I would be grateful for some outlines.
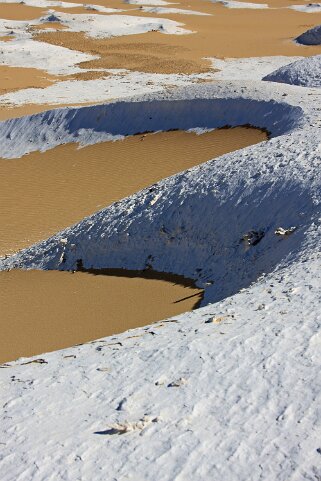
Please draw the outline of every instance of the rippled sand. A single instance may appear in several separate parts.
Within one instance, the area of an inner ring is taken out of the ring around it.
[[[211,64],[205,57],[232,58],[282,55],[287,56],[308,56],[321,53],[321,46],[303,47],[296,44],[292,40],[309,28],[321,23],[321,13],[308,14],[284,8],[275,8],[280,6],[291,5],[291,2],[269,1],[270,9],[229,9],[222,5],[200,0],[189,1],[183,0],[175,8],[189,8],[213,15],[208,16],[179,15],[147,13],[140,11],[125,12],[126,14],[148,17],[162,17],[185,23],[183,27],[195,33],[187,35],[167,35],[157,32],[103,39],[88,38],[82,33],[61,32],[53,33],[41,33],[36,36],[37,39],[88,53],[97,52],[102,58],[82,63],[82,68],[125,68],[136,71],[164,73],[197,73],[210,70]]]
[[[166,177],[228,152],[266,140],[266,133],[254,128],[239,127],[231,129],[219,129],[199,136],[194,133],[176,131],[128,137],[123,141],[101,143],[80,149],[74,144],[61,146],[43,153],[35,152],[21,158],[12,160],[0,159],[0,175],[1,179],[0,202],[3,207],[0,211],[0,255],[8,254],[32,244],[53,234],[110,204]]]

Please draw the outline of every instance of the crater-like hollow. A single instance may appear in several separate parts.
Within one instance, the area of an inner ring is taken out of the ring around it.
[[[279,226],[299,225],[297,202],[302,213],[311,200],[295,179],[287,183],[281,177],[271,179],[262,159],[269,158],[272,162],[279,147],[272,141],[263,143],[187,170],[180,168],[183,172],[153,185],[92,215],[74,226],[1,262],[1,268],[17,268],[53,270],[80,270],[112,268],[179,274],[196,282],[190,295],[179,294],[168,304],[182,307],[181,313],[199,304],[201,292],[205,287],[204,302],[212,302],[232,294],[255,280],[261,273],[270,271],[302,238],[299,229],[287,240],[276,237],[273,229]],[[37,115],[27,119],[16,119],[0,125],[0,134],[5,140],[0,146],[4,157],[10,146],[22,155],[38,149],[41,144],[49,149],[63,143],[107,140],[109,136],[127,136],[140,134],[126,140],[142,146],[164,134],[146,136],[146,132],[165,131],[176,129],[211,128],[249,124],[266,129],[274,137],[290,132],[298,126],[302,119],[302,109],[282,103],[259,101],[241,98],[225,99],[204,99],[139,102],[120,102],[106,106],[97,106],[87,109],[65,109]],[[155,316],[149,313],[145,321],[140,316],[139,324],[177,314],[175,310],[160,313],[157,302],[154,306],[145,287],[137,298],[142,296],[144,309],[154,309]],[[67,278],[83,284],[79,291],[89,282],[105,282],[106,276],[91,276],[85,272],[65,273]],[[123,303],[133,308],[133,296],[129,296],[125,286],[109,298],[116,299],[115,310]],[[37,273],[14,270],[2,275],[21,276],[51,276],[54,284],[61,272]],[[201,142],[211,137],[211,133],[200,136],[183,132],[169,132],[168,136],[183,135],[185,148],[187,136]],[[162,164],[167,151],[174,164],[179,155],[168,147],[171,141],[167,140],[162,149]],[[188,148],[193,165],[200,164],[201,148]],[[69,289],[63,290],[64,297],[55,296],[55,302],[63,311]],[[127,315],[121,316],[122,330],[132,326]],[[103,332],[92,331],[87,340],[111,333],[107,330]],[[254,231],[255,242],[248,248],[246,243]],[[201,162],[215,156],[208,151]],[[130,280],[117,275],[118,282],[126,282]],[[178,299],[191,302],[189,306],[183,305]],[[225,153],[234,149],[229,145],[225,145]],[[235,132],[238,129],[226,129],[224,133]],[[287,205],[281,206],[283,198],[287,198]],[[21,157],[21,162],[28,162],[28,157]],[[126,144],[107,142],[111,146]],[[141,172],[135,160],[134,169]],[[22,136],[16,138],[18,127]],[[47,294],[54,288],[44,288]],[[108,298],[108,287],[103,291]],[[163,283],[169,274],[163,274]],[[83,309],[74,309],[81,315]],[[30,140],[27,146],[24,135]],[[17,161],[7,160],[8,165]],[[40,297],[38,292],[32,298]],[[176,150],[179,142],[174,142]]]

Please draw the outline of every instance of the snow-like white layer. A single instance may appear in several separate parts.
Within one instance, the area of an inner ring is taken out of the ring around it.
[[[17,4],[22,3],[27,6],[43,8],[58,7],[66,9],[67,8],[83,7],[89,10],[93,10],[98,11],[104,13],[111,13],[124,11],[121,9],[108,8],[100,5],[96,5],[83,3],[77,3],[65,2],[57,0],[24,0],[21,2],[18,0],[0,0],[0,5],[1,3],[12,4]]]
[[[308,13],[317,13],[321,11],[321,4],[317,3],[308,3],[310,4],[300,5],[294,5],[287,7],[289,8],[298,11]]]
[[[25,5],[33,7],[45,8],[58,7],[66,9],[68,8],[83,7],[89,10],[93,10],[98,11],[104,13],[113,13],[125,11],[121,9],[108,8],[101,5],[97,5],[84,3],[77,3],[65,2],[57,0],[24,0],[21,2],[18,0],[0,0],[0,5],[1,3],[10,4],[18,4],[22,3]]]
[[[183,28],[181,23],[171,20],[163,18],[158,18],[121,15],[114,15],[80,14],[73,14],[57,12],[56,16],[63,25],[68,27],[68,30],[74,32],[83,32],[89,36],[99,38],[104,38],[116,36],[139,34],[152,31],[158,31],[165,34],[187,34],[192,32]]]
[[[218,3],[223,5],[228,8],[245,9],[265,9],[269,8],[268,4],[258,3],[243,2],[231,0],[211,0],[213,4],[214,3]]]
[[[62,81],[54,84],[46,88],[30,88],[8,93],[0,96],[0,105],[18,106],[30,103],[35,104],[72,104],[92,102],[101,102],[117,98],[131,97],[135,93],[139,94],[165,90],[169,87],[180,86],[186,85],[197,82],[201,79],[212,79],[214,74],[194,74],[190,75],[170,74],[157,74],[116,70],[106,71],[106,78],[83,81],[79,80]],[[108,76],[108,73],[113,75]]]
[[[75,226],[7,260],[2,260],[2,269],[14,266],[72,269],[77,258],[81,258],[85,266],[144,268],[148,256],[153,255],[153,269],[177,272],[196,279],[198,285],[206,287],[204,303],[218,301],[199,310],[178,317],[158,328],[153,326],[42,356],[44,364],[12,363],[0,372],[3,419],[1,426],[1,481],[80,480],[184,481],[188,480],[269,481],[310,481],[320,479],[321,329],[320,265],[321,231],[320,191],[321,187],[321,124],[318,90],[256,81],[236,81],[210,85],[199,85],[170,94],[161,94],[90,108],[60,110],[0,123],[0,149],[30,149],[25,144],[58,143],[73,136],[84,140],[89,133],[132,133],[143,129],[209,127],[246,122],[268,128],[274,136],[271,140],[224,156],[164,180],[91,216]],[[249,230],[264,231],[264,236],[256,246],[247,246],[240,240]],[[62,237],[67,238],[66,265],[59,264]],[[297,227],[292,234],[285,236],[274,234],[278,227]],[[69,248],[70,243],[76,244],[76,252]]]
[[[232,80],[236,78],[239,80],[246,80],[250,81],[255,80],[261,80],[262,77],[281,67],[289,64],[298,59],[302,59],[304,57],[294,57],[277,56],[273,57],[262,57],[240,58],[229,58],[223,59],[209,58],[212,63],[212,68],[221,70],[215,73],[215,78],[221,80]]]
[[[320,45],[321,43],[321,25],[319,25],[305,32],[296,38],[296,41],[301,44],[306,45]]]
[[[306,87],[321,87],[321,55],[316,55],[318,56],[304,58],[288,65],[284,66],[264,77],[263,80],[275,82],[285,83],[293,85],[298,85]]]
[[[144,6],[146,7],[142,7],[142,11],[149,13],[160,14],[177,14],[194,15],[209,16],[212,14],[191,10],[186,10],[177,8],[165,7],[150,7]]]
[[[83,71],[75,66],[80,62],[94,59],[99,57],[86,54],[58,46],[52,45],[42,42],[37,42],[30,39],[7,42],[1,46],[0,55],[0,65],[20,67],[29,67],[41,69],[53,74],[64,74]],[[59,57],[59,62],[56,61]]]
[[[59,21],[73,32],[83,32],[89,36],[102,38],[107,37],[125,35],[139,34],[151,31],[157,31],[167,34],[187,34],[191,32],[181,27],[182,24],[172,20],[161,18],[147,18],[123,15],[75,14],[70,14],[59,12],[49,12],[48,15],[35,20],[23,21],[0,19],[0,36],[12,35],[13,40],[9,42],[1,42],[0,57],[0,65],[4,65],[16,67],[31,67],[41,69],[53,74],[69,74],[82,71],[77,65],[78,63],[99,58],[98,57],[44,42],[33,41],[29,26],[39,25],[43,23]]]
[[[115,13],[124,11],[126,11],[122,9],[108,8],[101,5],[89,4],[83,4],[84,8],[91,11],[97,11],[103,13]]]
[[[15,67],[25,67],[41,69],[53,74],[67,74],[82,71],[77,65],[78,63],[94,59],[99,57],[72,50],[59,46],[48,44],[49,43],[35,41],[29,38],[13,40],[9,42],[5,42],[1,44],[0,55],[0,65],[5,65]]]
[[[320,365],[321,361],[320,274],[320,257],[310,252],[308,256],[289,267],[263,279],[254,286],[220,303],[177,317],[157,328],[161,323],[81,346],[43,356],[45,363],[22,365],[23,361],[0,371],[2,411],[1,435],[2,467],[2,481],[79,480],[185,481],[192,479],[199,481],[220,480],[236,481],[263,480],[311,481],[320,478]],[[221,318],[221,322],[208,322],[213,318]]]
[[[53,7],[70,8],[81,7],[84,5],[81,3],[75,3],[65,2],[57,0],[25,0],[21,1],[17,0],[0,0],[0,4],[23,4],[27,6],[33,7],[46,8]]]
[[[80,108],[64,108],[43,112],[39,114],[6,121],[0,123],[0,157],[13,158],[37,150],[45,150],[67,142],[79,142],[83,145],[91,143],[93,134],[95,141],[109,139],[111,135],[131,135],[139,132],[165,130],[176,128],[187,130],[194,127],[209,128],[215,128],[227,125],[235,125],[249,124],[266,128],[275,135],[280,135],[296,126],[302,115],[301,108],[272,100],[266,102],[265,95],[257,95],[256,100],[246,95],[246,90],[228,91],[234,87],[234,83],[226,83],[214,86],[205,85],[202,90],[199,85],[188,91],[188,98],[182,98],[178,95],[177,100],[171,92],[155,95],[165,99],[161,101],[152,101],[153,97],[148,101],[117,101],[106,104]],[[169,100],[165,100],[168,95]]]
[[[162,0],[124,0],[124,3],[128,4],[139,5],[151,5],[160,6],[169,5],[173,4],[173,2],[169,2]]]

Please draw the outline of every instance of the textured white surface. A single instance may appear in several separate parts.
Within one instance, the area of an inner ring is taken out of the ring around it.
[[[298,85],[306,87],[321,87],[321,55],[308,57],[297,61],[288,65],[284,66],[264,77],[263,80],[273,81],[274,82],[285,83],[293,85]]]
[[[320,45],[321,43],[321,25],[320,25],[310,29],[299,36],[296,39],[297,42],[304,45]]]
[[[260,3],[242,2],[231,0],[210,0],[214,3],[219,3],[223,5],[228,8],[245,9],[265,9],[269,8],[268,4]]]
[[[321,180],[321,126],[319,90],[243,79],[185,88],[172,93],[160,93],[102,106],[79,109],[63,109],[0,123],[0,155],[17,153],[74,140],[88,142],[92,134],[99,141],[107,135],[128,134],[144,129],[193,128],[245,123],[268,128],[273,136],[271,140],[221,157],[162,181],[106,208],[59,234],[1,262],[2,270],[13,266],[70,269],[80,257],[85,266],[144,268],[149,255],[153,256],[153,269],[174,272],[196,279],[197,285],[206,287],[203,308],[168,321],[83,345],[41,356],[43,364],[26,364],[30,359],[10,363],[0,370],[1,424],[1,481],[80,480],[184,481],[188,480],[257,481],[315,481],[321,478],[321,316],[320,277],[321,219],[320,202]],[[250,230],[264,230],[264,237],[256,246],[245,246],[241,239]],[[65,264],[59,264],[62,238],[67,238]],[[297,227],[290,236],[280,236],[274,233],[279,228]],[[67,246],[76,244],[76,251]]]
[[[2,42],[0,50],[0,65],[5,65],[15,67],[25,67],[41,69],[53,74],[63,75],[85,71],[76,66],[78,63],[94,59],[99,57],[72,50],[59,46],[53,45],[43,42],[38,42],[28,38],[23,38],[6,42]],[[59,62],[56,61],[59,57]]]
[[[165,34],[187,34],[192,32],[183,28],[182,24],[175,21],[163,18],[141,17],[137,16],[119,15],[80,14],[73,14],[57,12],[56,16],[62,24],[69,28],[67,30],[74,32],[83,32],[90,37],[105,38],[116,36],[139,34],[151,31],[158,31]]]
[[[82,7],[95,10],[104,13],[110,13],[123,11],[119,9],[107,8],[103,6],[99,5],[94,5],[86,3],[77,3],[65,2],[57,0],[24,0],[21,2],[18,0],[0,0],[0,5],[1,3],[10,4],[17,4],[22,3],[27,6],[44,8],[57,7],[63,8],[65,9],[69,8]]]
[[[199,82],[200,78],[209,80],[214,78],[214,73],[204,74],[185,75],[173,74],[159,74],[113,70],[106,70],[106,78],[83,81],[79,80],[71,81],[61,81],[45,88],[34,88],[24,89],[2,95],[0,95],[0,105],[16,106],[28,104],[77,104],[93,102],[102,102],[121,97],[122,98],[129,97],[136,93],[139,94],[165,90],[169,88],[177,87]]]
[[[317,13],[321,11],[321,4],[319,3],[307,3],[309,4],[301,5],[294,5],[287,7],[289,8],[298,11],[306,13]]]
[[[213,69],[219,69],[220,71],[215,73],[215,78],[218,80],[234,80],[234,79],[251,81],[256,80],[261,80],[263,76],[269,74],[274,70],[289,64],[298,59],[302,59],[302,57],[295,57],[276,56],[272,57],[262,57],[240,58],[227,58],[223,60],[222,59],[210,58]]]
[[[59,46],[33,40],[29,27],[38,26],[51,21],[54,29],[56,20],[67,27],[68,31],[77,32],[83,32],[89,36],[99,38],[146,33],[150,31],[156,31],[166,34],[186,34],[193,33],[181,27],[181,23],[165,18],[147,18],[124,15],[74,14],[51,11],[46,15],[38,19],[27,21],[20,21],[0,19],[0,36],[12,35],[13,39],[9,42],[0,42],[0,65],[4,65],[16,67],[31,67],[40,69],[52,74],[64,75],[86,71],[77,67],[78,63],[99,58],[98,56],[82,53]]]
[[[166,7],[155,7],[151,6],[151,7],[144,6],[143,8],[142,6],[142,11],[149,13],[160,14],[160,15],[165,14],[177,14],[194,15],[209,16],[212,15],[207,13],[191,10],[186,10],[178,8]]]
[[[16,67],[38,68],[52,74],[70,74],[76,72],[84,72],[77,65],[78,63],[94,59],[99,57],[72,50],[59,46],[49,44],[44,42],[40,42],[27,38],[23,38],[6,42],[2,42],[0,50],[0,65],[4,65]]]
[[[153,5],[157,6],[172,5],[175,3],[171,2],[167,2],[163,0],[124,0],[124,3],[138,5]]]
[[[23,0],[22,2],[18,0],[0,0],[0,4],[23,4],[27,6],[34,7],[46,8],[51,7],[72,8],[79,7],[83,6],[83,3],[76,3],[65,2],[57,0]]]

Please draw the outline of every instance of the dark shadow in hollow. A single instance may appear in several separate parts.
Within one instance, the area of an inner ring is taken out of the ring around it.
[[[155,270],[149,268],[144,270],[129,270],[121,268],[106,268],[96,269],[92,268],[88,269],[83,267],[81,259],[77,259],[77,271],[99,276],[99,275],[130,278],[139,278],[153,280],[160,280],[170,282],[175,285],[180,285],[184,287],[197,288],[194,280],[185,277],[181,275],[171,273],[155,271]],[[204,296],[204,289],[200,292],[180,299],[174,302],[174,304],[178,303],[193,297],[199,297],[193,307],[193,309],[199,308]]]

